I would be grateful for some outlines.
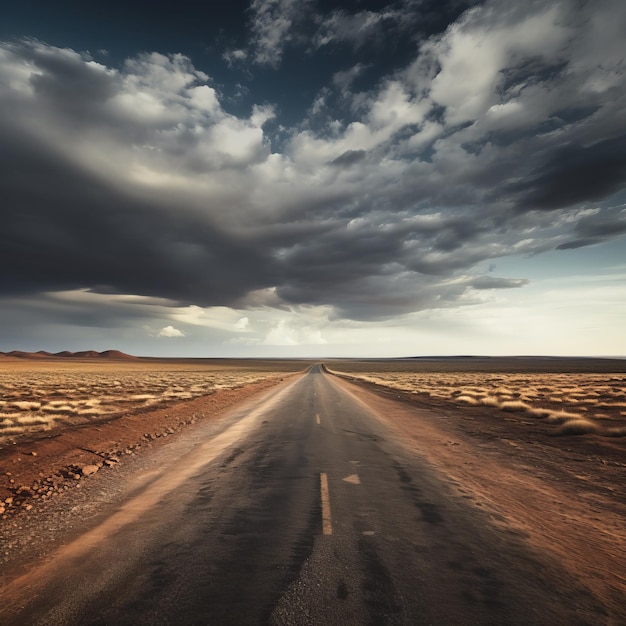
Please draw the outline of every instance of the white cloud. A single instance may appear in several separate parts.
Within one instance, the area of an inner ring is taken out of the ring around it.
[[[247,60],[248,56],[248,52],[244,49],[236,49],[232,50],[229,50],[223,53],[222,57],[224,58],[230,67],[238,63],[242,63]]]
[[[385,9],[378,11],[363,10],[352,13],[342,10],[336,10],[321,19],[317,32],[313,40],[316,47],[320,48],[332,44],[345,42],[350,44],[356,49],[374,42],[382,43],[384,39],[385,28],[395,31],[409,30],[413,28],[418,15],[400,4],[402,3],[389,3]]]
[[[320,13],[316,0],[252,0],[249,10],[251,14],[250,24],[251,40],[249,49],[230,50],[223,55],[229,65],[251,58],[257,64],[278,67],[288,46],[299,46],[311,52],[332,44],[347,43],[357,50],[367,45],[384,45],[386,32],[411,31],[419,15],[402,1],[381,11],[362,10],[352,13],[342,10],[334,10],[326,14]]]
[[[176,321],[186,325],[191,325],[223,331],[233,332],[235,331],[240,332],[247,329],[249,322],[243,311],[227,307],[220,306],[214,307],[201,307],[194,305],[174,309],[171,313],[171,318]]]
[[[332,81],[334,85],[345,93],[346,90],[349,90],[355,80],[365,72],[368,66],[362,63],[358,63],[346,70],[342,70],[335,73],[332,78]]]
[[[247,317],[242,317],[235,323],[234,328],[237,330],[244,330],[248,328],[249,326],[249,318]]]
[[[303,323],[305,320],[301,318],[295,324],[286,319],[281,319],[267,334],[261,343],[262,345],[275,346],[320,345],[326,344],[328,341],[324,338],[322,329],[309,326]]]
[[[488,3],[467,12],[461,20],[450,27],[441,39],[434,39],[422,49],[422,53],[434,56],[440,69],[431,81],[430,96],[434,102],[446,108],[446,121],[453,125],[476,119],[493,105],[500,103],[497,88],[504,76],[501,72],[506,68],[514,67],[537,55],[547,63],[554,63],[560,60],[560,54],[572,33],[563,23],[563,14],[558,5],[539,6],[534,12],[524,13],[527,9],[521,5],[511,12],[499,12],[495,3]]]
[[[162,328],[159,332],[157,336],[167,338],[178,338],[186,336],[184,332],[176,328],[171,325],[169,325]]]
[[[385,83],[377,93],[371,95],[364,117],[360,120],[351,122],[343,129],[338,132],[332,132],[332,127],[327,127],[327,136],[321,137],[308,130],[304,130],[294,134],[287,148],[287,152],[297,164],[301,164],[309,168],[316,168],[325,163],[333,161],[348,151],[371,151],[380,147],[386,147],[401,130],[418,125],[423,122],[432,105],[428,100],[415,100],[399,81],[392,80]],[[402,168],[406,164],[396,164]],[[390,168],[395,166],[389,162]]]
[[[229,189],[220,172],[225,168],[243,168],[269,157],[270,145],[261,127],[275,115],[272,106],[255,106],[249,118],[242,118],[226,113],[221,106],[218,92],[208,84],[209,77],[194,68],[189,59],[181,55],[144,54],[125,62],[121,70],[113,70],[87,60],[80,54],[35,42],[18,44],[5,44],[0,55],[0,78],[12,87],[0,96],[5,106],[14,111],[13,124],[32,133],[51,150],[85,170],[118,186],[124,181],[133,187],[146,185],[151,188],[170,189],[193,195]],[[71,96],[72,81],[65,76],[72,72],[81,74],[80,98]]]
[[[253,0],[250,6],[252,17],[251,27],[252,33],[252,45],[254,52],[254,62],[263,65],[278,66],[281,62],[285,47],[294,37],[294,24],[301,20],[311,4],[311,0]]]

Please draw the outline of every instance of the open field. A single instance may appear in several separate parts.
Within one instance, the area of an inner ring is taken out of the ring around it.
[[[491,411],[495,419],[509,419],[513,416],[520,421],[531,419],[541,420],[554,427],[554,435],[578,435],[592,433],[603,436],[616,437],[626,436],[626,361],[591,359],[494,359],[425,359],[386,361],[337,361],[328,365],[330,370],[381,386],[410,393],[419,401],[427,403],[452,403],[460,407],[473,407]]]
[[[279,379],[286,373],[300,371],[306,367],[306,363],[295,361],[228,360],[224,359],[170,360],[144,359],[107,361],[84,359],[73,360],[53,359],[40,360],[0,357],[0,448],[15,441],[90,423],[107,421],[123,415],[135,414],[208,395],[222,389],[234,389],[264,380]]]
[[[132,360],[60,359],[25,359],[0,356],[0,447],[16,441],[90,423],[96,423],[168,406],[173,403],[209,395],[220,389],[233,389],[264,380],[278,379],[286,373],[301,371],[309,364],[304,361],[204,359],[136,359]],[[328,369],[377,385],[410,393],[418,401],[429,404],[451,404],[463,408],[480,408],[504,419],[537,420],[552,426],[555,434],[572,435],[591,433],[620,438],[626,435],[626,361],[601,359],[463,358],[432,359],[328,361]]]
[[[118,520],[120,495],[130,479],[151,482],[158,474],[167,485],[177,485],[196,465],[177,451],[200,444],[199,464],[206,464],[205,454],[233,428],[230,454],[206,469],[216,475],[198,474],[199,485],[175,487],[167,505],[157,498],[151,520],[172,519],[172,528],[197,514],[203,528],[211,511],[216,515],[212,529],[226,521],[224,536],[233,537],[232,515],[241,520],[243,570],[248,576],[250,553],[246,540],[255,514],[260,515],[259,546],[270,545],[277,520],[318,520],[317,473],[311,474],[312,465],[336,468],[330,495],[339,530],[352,529],[361,543],[360,524],[384,543],[380,555],[392,553],[400,530],[420,547],[415,560],[400,555],[402,566],[425,566],[423,591],[444,599],[443,607],[465,590],[486,596],[484,606],[471,594],[466,614],[475,617],[476,608],[512,610],[518,600],[526,609],[546,600],[553,606],[552,623],[623,624],[626,496],[623,487],[626,457],[622,403],[626,377],[625,362],[584,360],[423,359],[388,361],[329,360],[300,377],[311,362],[213,360],[97,362],[86,360],[31,362],[27,359],[0,360],[0,378],[19,402],[41,402],[39,409],[61,400],[75,407],[92,397],[117,410],[90,417],[70,414],[52,430],[31,432],[15,438],[16,444],[0,446],[0,523],[5,547],[0,552],[0,567],[12,572],[51,554],[51,549],[73,535],[78,511],[94,520],[108,511]],[[585,415],[595,428],[563,430],[575,417],[558,422],[556,413],[541,417],[539,410]],[[228,482],[244,473],[253,489],[237,484],[228,492]],[[312,502],[314,507],[297,516],[291,507]],[[472,538],[467,522],[478,518],[479,535]],[[253,418],[258,425],[247,434],[239,428]],[[519,600],[519,584],[531,587],[524,601]],[[359,472],[359,482],[345,482],[348,471]],[[344,571],[323,562],[324,574]],[[540,610],[536,619],[518,623],[547,623]],[[250,504],[252,498],[268,498],[272,504]],[[285,531],[280,531],[275,545],[284,546]],[[301,489],[301,481],[313,481],[310,492]],[[279,472],[279,478],[268,482],[268,472]],[[377,522],[370,519],[377,506],[381,513]],[[512,591],[510,597],[497,596],[506,588]],[[177,563],[187,572],[190,560]],[[491,618],[480,623],[509,623]],[[407,577],[412,590],[417,576]],[[34,398],[33,389],[48,392]],[[291,488],[295,501],[284,495]],[[209,533],[219,542],[220,531]],[[325,368],[341,375],[327,376]]]

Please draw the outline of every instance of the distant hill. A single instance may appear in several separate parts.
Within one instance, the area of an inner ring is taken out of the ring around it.
[[[101,357],[97,351],[90,350],[85,351],[81,351],[72,353],[66,358],[87,358],[92,359]]]
[[[38,360],[45,359],[96,359],[119,360],[134,360],[138,358],[134,356],[127,354],[117,350],[108,350],[101,352],[91,350],[75,352],[63,351],[55,353],[51,353],[46,351],[30,352],[16,350],[5,353],[0,351],[0,356],[11,357],[25,359],[34,359]]]
[[[120,351],[116,350],[107,350],[99,353],[99,358],[114,359],[137,359],[138,357],[124,353]]]
[[[32,353],[21,351],[15,350],[5,354],[5,356],[20,358],[29,358],[36,359],[47,358],[49,354],[45,354],[41,352]]]

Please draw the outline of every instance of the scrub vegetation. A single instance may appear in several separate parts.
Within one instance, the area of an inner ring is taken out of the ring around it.
[[[419,400],[437,403],[452,403],[458,406],[492,410],[495,415],[522,420],[529,418],[541,420],[554,427],[554,434],[567,435],[594,434],[617,437],[626,436],[626,374],[619,372],[563,372],[545,371],[537,372],[455,371],[442,371],[444,368],[432,367],[441,371],[429,371],[423,362],[407,361],[338,362],[331,365],[330,371],[385,387],[409,392]]]
[[[112,362],[80,361],[69,363],[58,361],[37,361],[0,358],[0,446],[22,437],[98,421],[105,421],[124,415],[139,413],[169,405],[173,403],[210,395],[221,389],[234,389],[263,380],[280,378],[286,373],[304,370],[306,364],[296,361],[199,360],[195,361],[118,361]]]

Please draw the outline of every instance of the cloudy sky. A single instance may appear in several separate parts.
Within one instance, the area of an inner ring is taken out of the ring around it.
[[[0,36],[0,350],[120,349],[138,355],[191,356],[382,356],[474,354],[626,355],[626,4],[621,0],[398,0],[394,1],[254,0],[162,3],[30,0],[3,10]]]

